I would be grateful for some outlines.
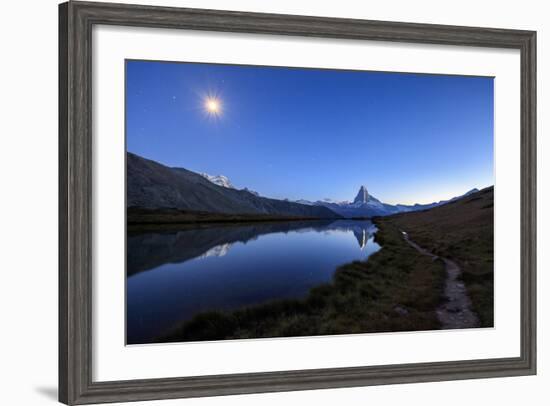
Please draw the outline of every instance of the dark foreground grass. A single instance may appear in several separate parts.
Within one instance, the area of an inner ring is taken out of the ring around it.
[[[317,221],[335,221],[336,218],[325,219],[316,217],[290,216],[285,216],[262,214],[230,214],[183,210],[166,208],[167,209],[151,209],[136,207],[129,207],[127,210],[127,231],[131,234],[137,234],[145,232],[167,231],[216,226],[226,225],[264,223],[269,223]]]
[[[383,248],[371,256],[367,262],[355,262],[342,266],[335,272],[332,282],[313,288],[305,299],[299,300],[281,300],[228,312],[209,312],[200,314],[157,339],[158,342],[185,341],[301,336],[438,329],[440,327],[435,310],[442,300],[442,294],[445,277],[445,269],[442,261],[434,261],[418,252],[404,241],[398,228],[390,222],[378,220],[379,230],[376,235],[376,240]]]
[[[448,258],[456,262],[463,269],[462,278],[472,301],[473,309],[479,316],[482,327],[493,327],[493,275],[493,248],[494,226],[493,213],[494,191],[492,186],[467,197],[427,211],[402,214],[384,218],[383,222],[406,231],[412,240],[424,248],[435,254]]]
[[[134,207],[129,207],[127,210],[127,223],[130,225],[145,225],[150,224],[154,225],[169,224],[173,224],[216,223],[249,222],[289,221],[306,220],[320,220],[323,218],[315,217],[293,216],[288,216],[264,214],[231,214],[184,210],[167,208],[165,209],[153,209]],[[340,217],[336,215],[330,220],[335,220]]]

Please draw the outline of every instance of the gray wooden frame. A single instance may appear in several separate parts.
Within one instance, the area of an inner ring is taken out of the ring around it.
[[[98,3],[69,2],[59,5],[59,401],[68,404],[80,404],[268,392],[463,379],[536,374],[536,92],[536,32],[527,31],[328,18]],[[122,381],[96,382],[92,381],[92,246],[91,242],[92,218],[92,167],[91,32],[94,24],[201,30],[403,42],[520,49],[521,57],[521,353],[518,358],[482,359],[477,360],[291,371]]]

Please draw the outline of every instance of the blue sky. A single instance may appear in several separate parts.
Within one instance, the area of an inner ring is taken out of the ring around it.
[[[474,187],[493,185],[493,78],[246,66],[136,61],[126,61],[126,130],[128,151],[170,166],[179,166],[193,171],[226,176],[239,188],[247,187],[267,197],[317,200],[322,199],[353,200],[361,184],[366,186],[371,194],[388,203],[426,203],[456,196]],[[205,108],[205,98],[215,96],[222,109],[218,116],[209,115]]]

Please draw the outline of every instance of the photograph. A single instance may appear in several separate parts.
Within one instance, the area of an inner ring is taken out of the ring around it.
[[[126,345],[147,344],[485,328],[494,327],[494,77],[276,66],[262,66],[126,59],[125,63],[126,223]]]

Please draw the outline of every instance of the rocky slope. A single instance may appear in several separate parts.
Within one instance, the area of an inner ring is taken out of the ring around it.
[[[256,214],[280,216],[312,217],[319,218],[336,218],[341,217],[328,208],[321,206],[310,206],[292,202],[261,197],[248,190],[239,190],[217,185],[200,174],[181,168],[171,168],[128,152],[127,157],[127,207],[135,207],[151,209],[174,208],[180,210],[184,210],[232,214]]]

